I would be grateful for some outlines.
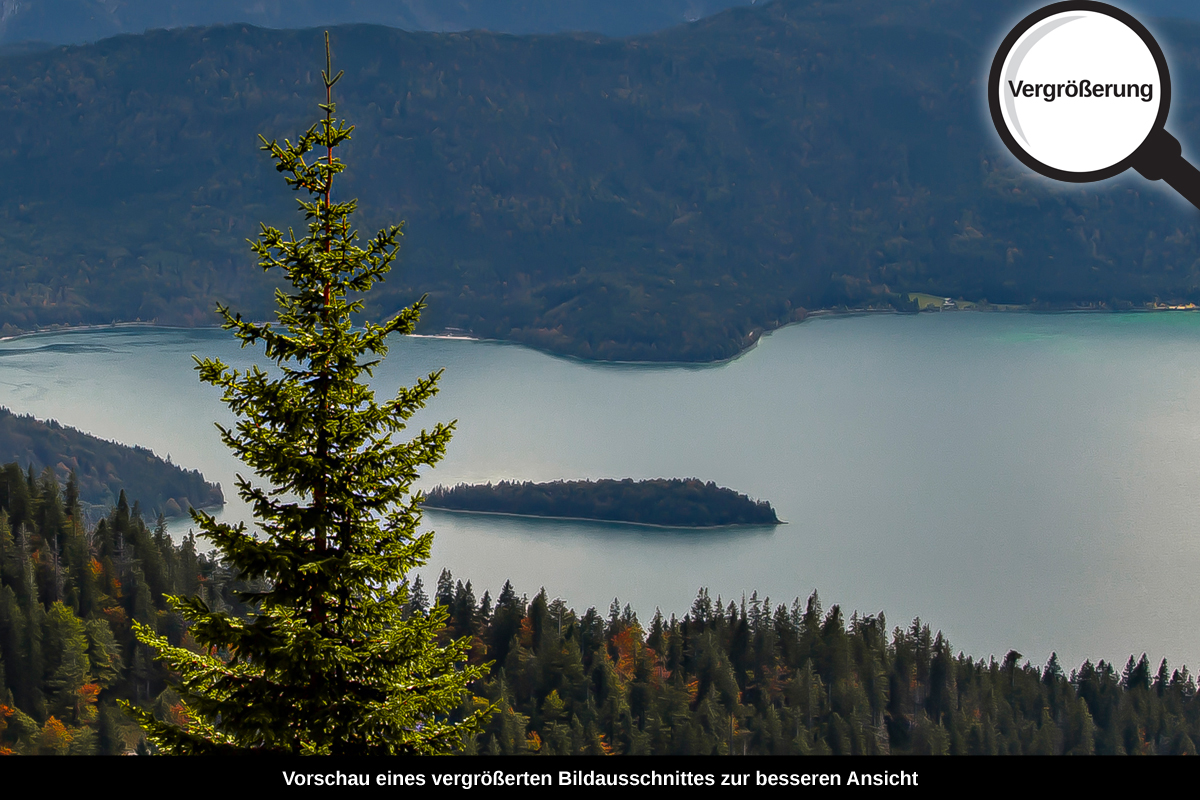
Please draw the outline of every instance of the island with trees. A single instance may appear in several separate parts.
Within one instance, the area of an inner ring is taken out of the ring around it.
[[[460,484],[452,488],[438,486],[426,494],[425,506],[430,509],[606,521],[658,526],[698,528],[743,525],[771,525],[782,524],[768,502],[754,500],[736,491],[694,479],[563,481],[544,483],[502,481],[496,484],[469,485]]]

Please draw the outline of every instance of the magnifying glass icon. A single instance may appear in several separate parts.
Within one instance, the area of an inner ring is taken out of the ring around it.
[[[1163,180],[1200,209],[1200,172],[1183,158],[1181,144],[1165,130],[1171,95],[1170,77],[1162,50],[1146,28],[1128,13],[1104,3],[1087,0],[1069,0],[1044,7],[1023,19],[1004,39],[993,62],[988,85],[989,104],[994,125],[1009,150],[1029,169],[1056,180],[1078,183],[1106,180],[1131,167],[1149,180]]]

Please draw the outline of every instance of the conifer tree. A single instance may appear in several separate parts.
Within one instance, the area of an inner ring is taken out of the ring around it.
[[[353,325],[364,293],[387,274],[398,250],[401,226],[386,227],[362,247],[350,222],[356,202],[334,202],[334,177],[345,168],[334,149],[349,139],[354,128],[336,119],[332,88],[343,74],[332,74],[327,33],[324,116],[294,143],[261,140],[289,185],[310,195],[298,203],[309,224],[305,238],[264,226],[252,247],[263,270],[281,270],[291,289],[277,292],[277,323],[258,324],[218,305],[224,324],[245,347],[262,341],[275,369],[238,371],[215,359],[196,360],[201,380],[224,390],[223,401],[240,417],[234,429],[220,428],[224,443],[271,486],[264,489],[239,476],[238,492],[253,508],[261,535],[192,510],[196,523],[244,579],[264,581],[267,589],[245,595],[259,610],[249,621],[211,610],[201,598],[172,598],[204,653],[172,646],[143,626],[138,634],[179,677],[174,687],[184,700],[187,723],[181,727],[136,710],[151,743],[165,753],[421,754],[453,751],[482,726],[484,709],[455,718],[481,668],[466,665],[465,639],[441,647],[436,639],[447,609],[412,613],[405,576],[428,559],[433,534],[418,532],[421,496],[410,491],[419,467],[440,461],[454,426],[439,424],[400,444],[390,438],[437,392],[438,371],[380,404],[365,380],[386,353],[388,335],[411,333],[425,304],[423,298],[383,324]]]

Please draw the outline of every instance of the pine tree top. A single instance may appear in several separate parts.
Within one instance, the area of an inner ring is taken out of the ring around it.
[[[268,588],[246,596],[261,612],[248,621],[211,610],[199,597],[175,601],[206,653],[197,654],[169,645],[145,629],[138,635],[182,675],[178,688],[193,718],[186,730],[142,717],[152,741],[168,752],[210,752],[230,749],[294,753],[386,754],[452,751],[480,722],[484,713],[470,704],[466,687],[482,670],[465,666],[465,641],[439,647],[435,638],[445,619],[444,608],[426,614],[410,612],[405,577],[429,558],[432,532],[419,533],[421,496],[410,491],[420,467],[432,467],[443,455],[454,425],[440,423],[399,444],[392,439],[437,391],[438,370],[380,404],[365,380],[387,352],[387,336],[411,333],[426,303],[423,298],[382,324],[353,324],[363,305],[359,296],[385,277],[398,253],[401,225],[384,228],[362,247],[350,222],[356,201],[333,202],[334,177],[345,168],[333,151],[349,139],[354,127],[336,119],[332,88],[344,73],[332,74],[327,35],[324,116],[294,142],[262,141],[291,188],[308,194],[298,204],[309,224],[304,238],[264,225],[252,248],[264,270],[281,270],[291,289],[277,291],[277,322],[255,323],[220,305],[223,326],[248,347],[261,341],[276,370],[235,370],[217,359],[196,359],[200,380],[223,389],[223,400],[239,418],[232,430],[218,425],[223,442],[268,485],[238,475],[237,491],[254,509],[257,533],[193,509],[192,517],[233,567]]]

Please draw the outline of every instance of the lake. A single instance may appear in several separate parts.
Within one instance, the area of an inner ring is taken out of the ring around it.
[[[682,533],[608,524],[428,513],[425,521],[437,531],[432,561],[422,573],[430,592],[442,567],[496,596],[505,579],[531,597],[541,587],[579,609],[630,603],[645,622],[655,612],[685,614],[700,586],[728,603],[754,591],[784,604],[818,589],[824,605],[887,615],[889,624],[906,626],[918,615],[969,655],[1002,657],[1011,647],[1041,665],[1055,649],[1068,670],[1086,658],[1125,661],[1130,654],[1200,667],[1200,595],[1193,586],[1200,562],[1200,314],[960,313],[826,317],[781,329],[735,361],[703,367],[581,363],[502,343],[428,338],[398,339],[373,383],[382,394],[444,366],[442,392],[414,422],[458,419],[448,456],[425,480],[432,483],[601,478],[699,477],[771,502],[787,526]],[[221,445],[212,422],[231,422],[214,389],[198,384],[190,355],[215,356],[242,367],[254,357],[221,331],[122,327],[32,336],[0,343],[0,405],[146,448],[222,483],[229,496],[238,466]],[[222,517],[247,518],[245,505],[232,501]]]

